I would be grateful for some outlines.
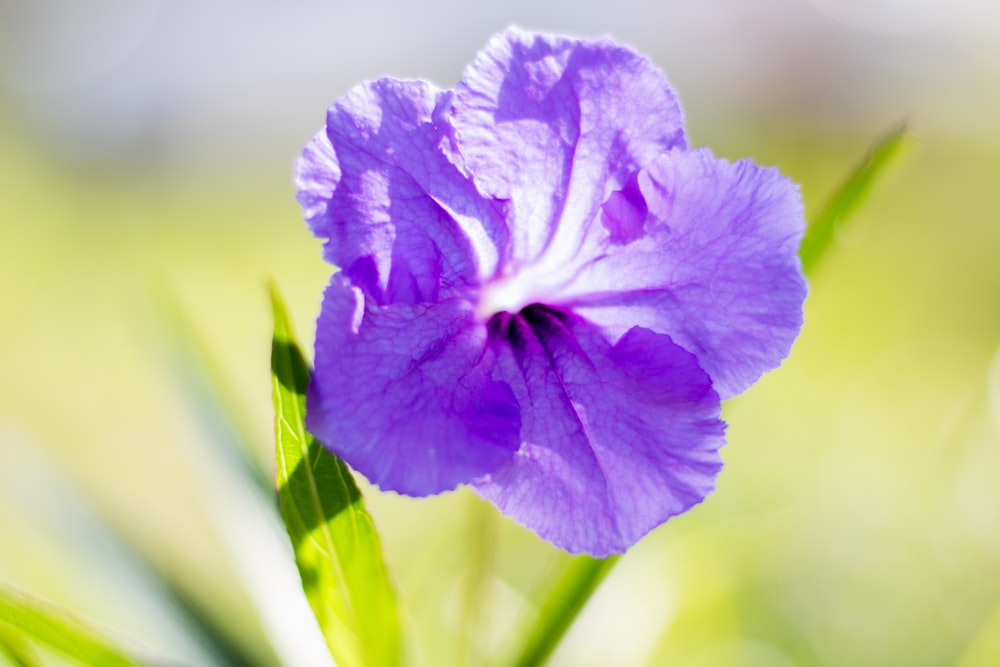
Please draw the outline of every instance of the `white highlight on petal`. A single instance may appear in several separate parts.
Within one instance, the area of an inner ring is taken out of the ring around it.
[[[518,279],[518,274],[500,277],[487,283],[482,290],[476,310],[477,319],[483,321],[487,320],[493,315],[500,312],[516,313],[530,303],[531,297],[530,285],[526,281]]]
[[[351,286],[350,288],[355,300],[355,306],[351,321],[351,331],[356,334],[360,329],[364,317],[365,309],[365,300],[363,292],[360,288]]]
[[[525,265],[517,269],[509,268],[499,276],[487,282],[480,293],[476,309],[476,317],[482,321],[488,320],[491,316],[500,312],[516,313],[527,306],[538,303],[556,306],[576,276],[577,269],[568,270],[565,264],[556,264],[545,259],[551,254],[546,254],[537,262]]]

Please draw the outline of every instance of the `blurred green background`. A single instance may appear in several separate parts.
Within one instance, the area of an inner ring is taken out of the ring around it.
[[[610,34],[654,59],[680,91],[694,145],[776,166],[801,184],[808,212],[815,212],[876,136],[905,117],[915,138],[814,271],[803,334],[785,365],[725,407],[730,426],[718,491],[702,505],[653,532],[621,560],[552,660],[559,665],[779,666],[800,665],[950,665],[986,667],[1000,663],[1000,6],[988,0],[817,0],[622,2],[298,1],[0,0],[0,579],[22,584],[186,665],[221,665],[172,604],[179,595],[199,608],[260,666],[323,664],[271,497],[261,494],[235,454],[244,450],[269,476],[273,467],[269,371],[270,319],[265,283],[272,277],[284,293],[306,344],[330,270],[301,220],[291,183],[291,162],[323,121],[325,108],[356,82],[389,73],[452,85],[489,35],[510,25],[586,35]],[[420,501],[366,491],[408,609],[418,665],[478,664],[509,649],[515,620],[532,614],[534,595],[563,557],[463,491]],[[478,615],[469,612],[471,572],[488,568]]]

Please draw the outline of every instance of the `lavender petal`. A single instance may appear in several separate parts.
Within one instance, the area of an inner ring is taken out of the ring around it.
[[[599,207],[610,191],[620,188],[630,175],[665,149],[686,146],[682,114],[675,94],[660,71],[645,58],[608,40],[589,41],[528,33],[513,28],[493,38],[467,70],[457,86],[452,120],[458,149],[478,186],[488,196],[510,200],[515,262],[536,262],[545,253],[548,266],[562,267],[585,247]]]
[[[520,408],[508,385],[491,378],[492,354],[485,346],[486,327],[476,322],[467,303],[455,298],[433,304],[376,306],[342,274],[334,274],[326,292],[317,329],[315,369],[307,400],[307,428],[325,445],[379,487],[409,495],[425,495],[444,491],[491,471],[509,459],[519,445]]]
[[[699,502],[711,491],[721,463],[717,451],[723,441],[724,423],[719,419],[720,403],[709,379],[693,357],[664,335],[634,327],[614,345],[607,344],[598,328],[573,314],[535,305],[516,315],[500,315],[491,322],[490,340],[501,352],[493,375],[510,384],[522,407],[522,446],[514,458],[473,486],[505,513],[563,549],[600,556],[624,551],[652,528]]]
[[[786,357],[802,323],[802,304],[807,291],[797,251],[804,225],[801,200],[796,186],[772,168],[762,168],[747,160],[732,164],[703,149],[689,152],[677,150],[664,154],[639,173],[637,180],[641,198],[635,205],[644,209],[641,231],[637,232],[634,220],[618,212],[618,218],[631,220],[628,242],[613,244],[615,230],[627,227],[620,223],[610,228],[606,253],[587,265],[560,302],[598,324],[614,339],[636,324],[667,335],[698,358],[723,400],[744,391],[763,373],[774,368]],[[612,199],[615,213],[635,196]]]
[[[325,259],[343,268],[353,281],[381,303],[435,301],[463,291],[494,272],[506,244],[507,228],[497,203],[482,198],[466,175],[462,174],[445,155],[451,131],[442,115],[451,107],[452,92],[438,90],[426,82],[382,79],[355,87],[328,110],[326,129],[313,138],[297,164],[298,196],[314,234],[325,239]]]

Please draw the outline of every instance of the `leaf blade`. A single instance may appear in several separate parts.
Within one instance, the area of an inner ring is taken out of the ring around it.
[[[245,409],[237,397],[234,385],[223,370],[221,362],[189,314],[169,289],[164,286],[157,286],[155,293],[165,345],[170,356],[171,368],[185,396],[190,397],[190,404],[206,428],[213,436],[212,441],[264,495],[269,497],[274,493],[271,469],[254,454],[258,450],[255,431]]]
[[[311,374],[295,339],[285,305],[273,285],[271,295],[275,326],[272,347],[272,396],[274,404],[278,491],[282,517],[291,540],[304,589],[331,652],[340,667],[401,664],[401,625],[395,590],[385,565],[379,537],[347,466],[310,435],[304,425],[306,392]]]
[[[102,633],[83,620],[19,588],[0,581],[0,624],[5,624],[27,637],[85,665],[100,665],[108,667],[144,667],[142,663],[104,637]]]
[[[22,637],[15,635],[13,630],[0,624],[0,655],[5,656],[14,667],[41,667],[41,663],[36,658],[25,643]]]
[[[805,273],[811,272],[833,242],[836,230],[842,224],[857,210],[868,194],[874,181],[899,156],[909,137],[906,123],[902,122],[892,128],[873,144],[866,155],[826,202],[807,229],[800,248],[800,255]]]

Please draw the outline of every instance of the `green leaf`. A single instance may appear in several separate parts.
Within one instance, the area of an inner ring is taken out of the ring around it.
[[[6,656],[13,667],[41,667],[41,663],[38,661],[21,636],[8,626],[0,623],[0,655]]]
[[[347,466],[307,432],[304,423],[306,391],[310,380],[310,371],[295,340],[285,306],[273,285],[271,294],[275,325],[272,349],[272,378],[277,450],[277,481],[282,515],[293,546],[304,589],[331,652],[340,667],[399,665],[401,658],[401,622],[394,587],[388,575],[378,534]]]
[[[212,441],[221,446],[221,450],[234,464],[234,468],[244,473],[264,495],[271,496],[274,492],[270,469],[253,455],[257,443],[254,429],[244,407],[238,399],[232,383],[223,370],[219,360],[184,308],[167,288],[161,286],[156,289],[162,324],[161,329],[165,334],[173,369],[182,385],[182,394],[190,399],[190,403],[213,436]]]
[[[231,632],[214,616],[204,606],[173,574],[162,568],[156,568],[152,562],[144,563],[150,571],[151,576],[156,577],[163,590],[165,602],[184,624],[186,632],[207,651],[218,664],[227,667],[266,667],[274,663],[268,657],[256,654],[237,636],[230,636]]]
[[[604,578],[618,560],[618,555],[603,559],[596,559],[585,555],[574,557],[565,565],[561,576],[548,593],[528,631],[520,654],[511,664],[521,667],[533,667],[544,664]]]
[[[5,624],[27,637],[85,665],[99,665],[103,667],[142,667],[143,663],[138,661],[123,650],[115,646],[90,624],[12,585],[0,582],[0,626]],[[9,642],[6,649],[24,664],[29,659],[25,653],[17,651]]]
[[[874,181],[899,154],[907,139],[906,124],[901,123],[889,131],[873,145],[866,156],[828,200],[810,225],[803,240],[800,252],[804,270],[809,273],[833,242],[835,232],[858,208],[869,192]]]

